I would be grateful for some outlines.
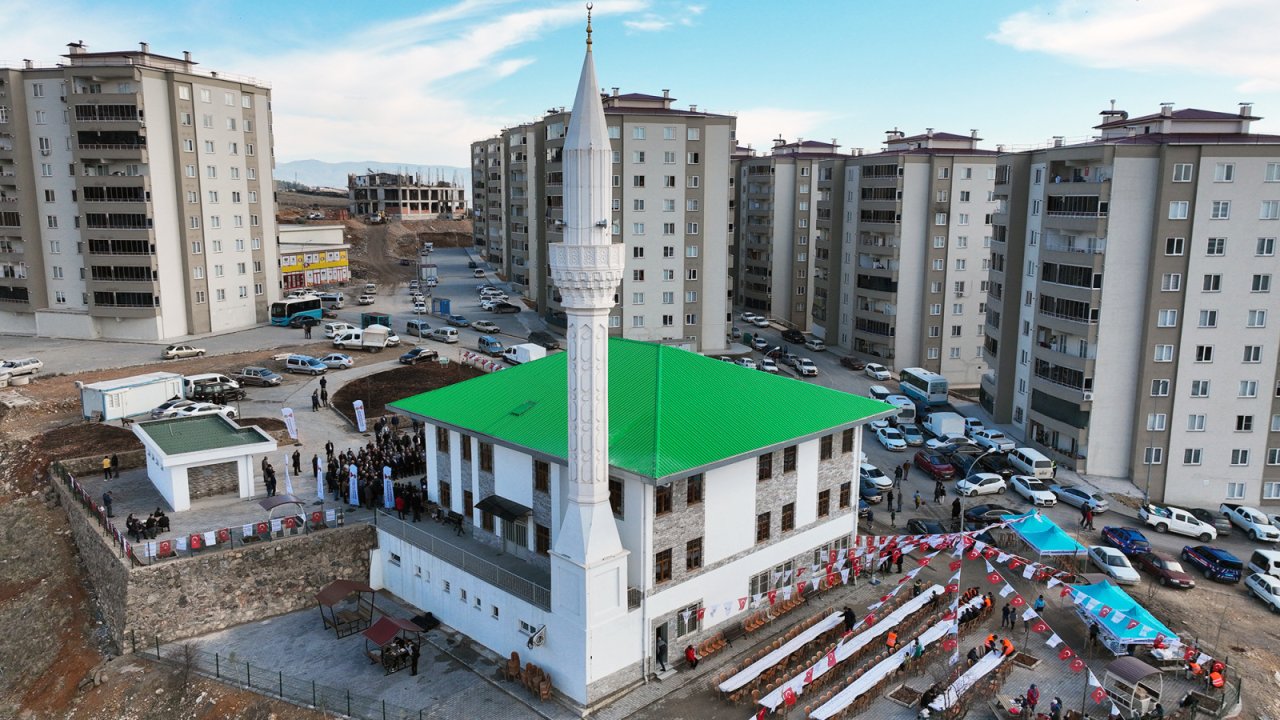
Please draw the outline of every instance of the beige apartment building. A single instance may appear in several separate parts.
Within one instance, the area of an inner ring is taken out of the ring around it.
[[[982,378],[981,402],[1001,421],[1022,427],[1029,442],[1062,464],[1090,474],[1128,478],[1158,501],[1208,506],[1224,500],[1260,505],[1280,505],[1280,386],[1276,324],[1280,305],[1271,284],[1279,270],[1274,247],[1280,232],[1280,136],[1250,134],[1251,107],[1243,104],[1237,113],[1165,107],[1159,113],[1132,118],[1120,110],[1105,110],[1095,140],[999,156],[995,191],[1000,203],[994,230],[985,351],[993,370]]]
[[[726,348],[732,299],[730,240],[732,233],[730,156],[734,148],[735,118],[699,110],[696,105],[680,110],[667,90],[661,95],[621,94],[616,89],[602,97],[615,168],[611,217],[599,220],[609,223],[616,242],[627,244],[626,270],[609,323],[613,336],[676,345],[701,352],[717,352]],[[571,114],[558,107],[537,121],[505,129],[497,136],[472,143],[473,237],[476,248],[522,292],[553,327],[563,329],[566,320],[548,270],[547,245],[561,241],[563,233],[563,140]]]
[[[145,42],[135,51],[92,53],[81,43],[71,43],[62,63],[44,68],[28,61],[20,68],[0,68],[0,325],[12,332],[61,337],[154,340],[247,327],[267,321],[269,301],[278,297],[270,89],[254,80],[198,71],[188,52],[179,58],[153,54]]]

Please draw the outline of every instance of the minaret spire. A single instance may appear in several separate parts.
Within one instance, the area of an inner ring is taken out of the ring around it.
[[[592,28],[591,21],[593,4],[589,3],[586,4],[587,14],[586,39],[587,51],[590,52],[592,44]]]

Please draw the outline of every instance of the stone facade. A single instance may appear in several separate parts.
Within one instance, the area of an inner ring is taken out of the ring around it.
[[[649,590],[649,594],[663,590],[669,582],[679,583],[700,572],[700,568],[688,570],[687,543],[704,535],[706,525],[705,502],[698,500],[689,505],[688,496],[689,478],[680,478],[670,483],[672,490],[672,511],[654,516],[652,552],[656,553],[667,549],[671,550],[672,564],[671,580]],[[652,508],[645,508],[644,512],[652,512]],[[695,476],[701,480],[701,475]]]
[[[188,468],[187,474],[191,499],[229,493],[237,493],[239,488],[239,476],[236,462],[232,461]]]

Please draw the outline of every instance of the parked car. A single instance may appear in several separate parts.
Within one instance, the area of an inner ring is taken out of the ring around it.
[[[1184,546],[1181,552],[1181,559],[1200,570],[1206,578],[1219,582],[1232,584],[1237,583],[1241,580],[1243,565],[1240,560],[1226,550],[1206,545]]]
[[[472,328],[483,333],[491,334],[500,332],[500,328],[494,322],[486,320],[472,322]]]
[[[1119,584],[1135,585],[1141,583],[1141,577],[1129,562],[1125,555],[1115,548],[1104,546],[1090,546],[1088,553],[1089,559],[1094,565],[1109,577]]]
[[[964,519],[968,522],[976,523],[980,527],[1001,521],[1004,515],[1017,515],[1021,514],[1014,510],[1000,505],[992,504],[983,504],[971,507],[964,512]]]
[[[845,368],[856,371],[860,371],[865,369],[866,363],[852,356],[846,356],[841,358],[840,363]]]
[[[348,331],[361,329],[350,323],[344,322],[331,322],[323,325],[324,337],[331,339]]]
[[[357,304],[363,306],[370,305],[374,304],[375,300],[375,296],[368,294],[362,294],[357,297]]]
[[[763,358],[759,364],[759,369],[763,371],[776,374],[780,371],[775,361],[769,358]]]
[[[922,446],[925,441],[924,435],[918,426],[913,423],[902,423],[897,426],[908,446]]]
[[[1280,541],[1280,529],[1272,525],[1266,514],[1256,508],[1225,502],[1220,505],[1220,512],[1234,525],[1245,531],[1249,538],[1254,541],[1275,542]]]
[[[917,452],[914,457],[915,466],[926,472],[934,481],[949,481],[954,478],[956,471],[953,465],[941,455],[933,452],[923,450]]]
[[[818,352],[825,351],[826,347],[824,342],[822,340],[815,338],[809,338],[804,342],[804,346],[811,351]]]
[[[1014,475],[1009,479],[1008,483],[1015,493],[1021,496],[1033,505],[1039,507],[1054,507],[1057,503],[1057,499],[1044,483],[1034,477],[1023,475]]]
[[[757,316],[754,320],[750,321],[753,326],[760,328],[770,328],[770,323],[766,317],[762,316]]]
[[[1016,445],[1013,441],[1001,431],[993,429],[983,429],[973,432],[971,437],[974,443],[981,447],[1007,452],[1015,449]]]
[[[520,305],[508,302],[499,302],[493,307],[492,312],[499,314],[515,314],[521,312],[522,309]]]
[[[425,303],[421,302],[413,304],[412,308],[412,312],[417,315],[423,315],[428,313],[428,309]]]
[[[38,373],[43,367],[43,362],[36,358],[22,358],[24,359],[11,360],[0,363],[0,374],[6,374],[12,377]]]
[[[760,316],[752,312],[745,311],[740,314],[741,320],[748,323],[752,323]]]
[[[239,372],[233,374],[232,377],[243,385],[272,386],[279,385],[283,379],[279,374],[267,368],[254,366],[242,368]]]
[[[884,496],[880,488],[873,479],[865,478],[860,478],[860,486],[859,497],[871,504],[877,504],[881,502]]]
[[[429,339],[447,343],[457,343],[459,339],[458,331],[452,327],[444,327],[440,328],[435,328],[429,331],[427,335]]]
[[[1132,556],[1153,550],[1150,543],[1140,531],[1131,528],[1119,526],[1105,526],[1102,530],[1102,539],[1104,543],[1117,549],[1127,556]]]
[[[907,534],[914,535],[936,535],[950,532],[948,528],[941,522],[937,520],[926,518],[912,518],[907,521],[906,530]]]
[[[938,437],[930,438],[925,441],[925,447],[932,450],[937,450],[946,454],[952,454],[966,448],[977,448],[970,439],[962,435],[945,435]]]
[[[887,368],[880,364],[876,363],[867,363],[864,368],[864,374],[872,379],[882,381],[886,381],[891,379],[891,375]]]
[[[327,367],[317,359],[313,357],[305,355],[296,354],[288,356],[285,362],[286,371],[293,373],[301,373],[315,375],[326,373]]]
[[[818,374],[818,369],[811,359],[807,358],[799,358],[794,365],[799,374],[803,377],[816,377]]]
[[[188,417],[218,414],[230,419],[235,419],[237,414],[234,408],[209,402],[194,402],[189,405],[182,406],[177,409],[175,415],[179,417]]]
[[[533,331],[528,337],[528,342],[539,345],[548,350],[556,350],[561,348],[561,344],[557,338],[549,333],[544,331]]]
[[[964,417],[965,432],[969,437],[973,437],[976,432],[986,429],[982,420],[971,417]]]
[[[191,345],[184,344],[168,345],[162,352],[162,359],[172,359],[194,357],[201,357],[206,354],[206,350],[202,348],[198,348]]]
[[[1063,503],[1078,508],[1082,508],[1088,505],[1096,515],[1105,512],[1109,509],[1109,503],[1101,494],[1072,485],[1064,484],[1054,484],[1049,486],[1049,490]]]
[[[399,364],[416,365],[418,362],[435,360],[440,356],[437,350],[424,347],[416,347],[403,354],[399,358]]]
[[[1216,513],[1204,508],[1188,508],[1187,511],[1200,521],[1207,524],[1215,529],[1219,537],[1231,536],[1233,526],[1227,518],[1218,513]]]
[[[876,486],[882,489],[890,489],[893,484],[892,478],[888,477],[878,468],[873,465],[863,462],[860,466],[860,478],[874,482]]]
[[[476,261],[472,260],[468,262],[468,269],[475,269],[479,268],[479,263]]]
[[[875,432],[875,436],[877,440],[882,446],[891,451],[898,452],[906,451],[907,444],[901,433],[895,428],[887,427],[878,428]]]
[[[1143,552],[1133,558],[1134,565],[1140,570],[1145,571],[1154,576],[1161,585],[1182,589],[1187,589],[1195,587],[1195,581],[1184,569],[1179,561],[1161,553],[1153,552]]]
[[[787,328],[782,331],[781,335],[783,342],[794,344],[803,344],[805,341],[805,335],[797,329]]]
[[[346,369],[354,366],[354,361],[352,356],[342,353],[331,353],[319,359],[329,369]]]
[[[761,351],[766,350],[769,346],[768,341],[763,337],[758,335],[752,338],[752,346],[754,350]]]
[[[1204,522],[1188,511],[1178,507],[1149,504],[1141,506],[1138,513],[1139,520],[1161,533],[1172,532],[1197,538],[1204,544],[1216,539],[1218,533],[1212,524]]]
[[[749,357],[740,357],[735,361],[738,366],[749,369],[757,369],[757,365],[754,359]]]
[[[246,398],[246,392],[237,385],[219,382],[197,383],[190,387],[187,397],[191,400],[222,405]]]
[[[1280,613],[1280,579],[1270,575],[1258,573],[1252,573],[1246,579],[1244,584],[1252,593],[1265,603],[1272,612]]]
[[[314,317],[305,315],[295,315],[289,319],[288,326],[295,329],[313,327],[319,324],[320,320]]]
[[[174,398],[165,402],[153,409],[150,413],[151,417],[158,418],[175,416],[178,411],[181,407],[195,403],[193,401],[181,398]]]
[[[966,497],[987,494],[1004,494],[1007,489],[1006,481],[998,475],[991,473],[977,473],[963,478],[956,483],[956,490],[959,495]]]

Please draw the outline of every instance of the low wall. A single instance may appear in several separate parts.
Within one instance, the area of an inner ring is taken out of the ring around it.
[[[102,471],[101,456],[88,456],[85,457],[61,461],[61,465],[69,472],[74,475],[93,475],[100,476]],[[119,469],[124,470],[135,468],[146,467],[145,449],[140,448],[136,450],[115,453],[119,461]]]
[[[51,481],[68,518],[68,524],[111,639],[122,653],[132,650],[133,642],[152,644],[157,637],[165,643],[315,606],[314,593],[334,579],[368,580],[370,573],[370,554],[378,542],[375,527],[361,523],[192,557],[176,558],[140,567],[132,566],[54,469]]]

